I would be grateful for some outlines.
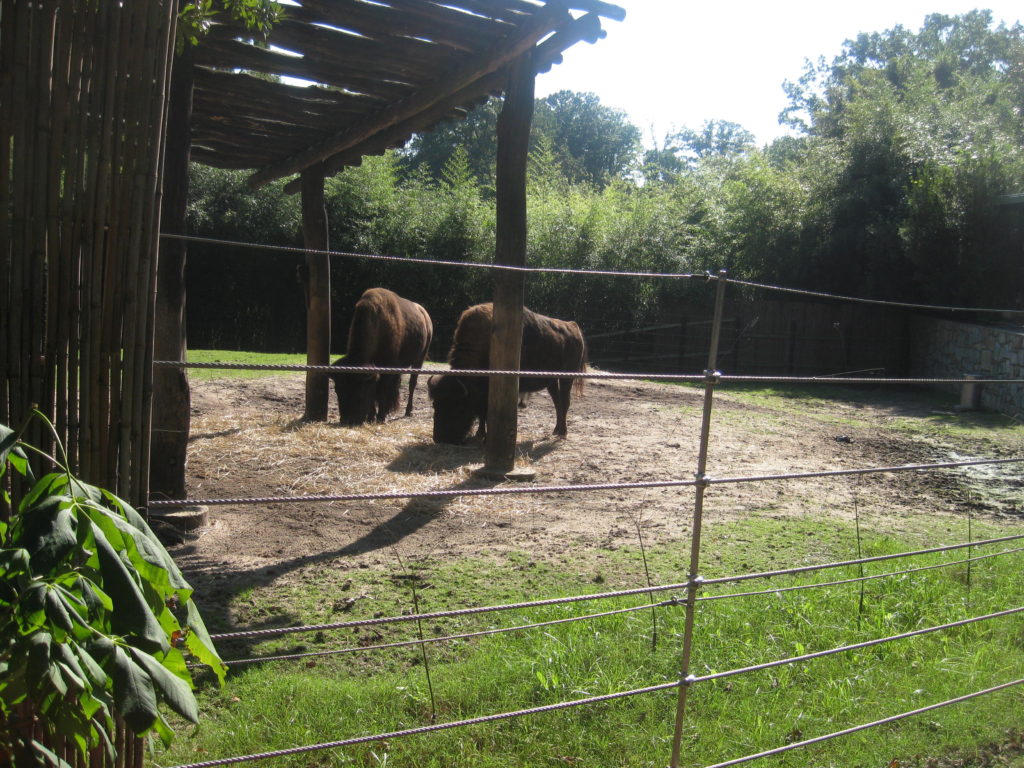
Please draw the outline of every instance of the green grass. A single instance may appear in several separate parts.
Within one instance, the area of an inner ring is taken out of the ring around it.
[[[188,352],[188,361],[204,363],[223,362],[234,363],[288,365],[303,365],[306,361],[305,353],[287,354],[246,352],[224,350],[190,350]],[[205,380],[233,378],[256,378],[275,375],[300,375],[302,373],[273,371],[227,369],[201,369],[193,368],[187,370],[192,379]]]
[[[428,724],[433,710],[442,722],[642,687],[678,679],[683,613],[680,607],[659,608],[655,625],[648,610],[584,622],[427,646],[435,701],[431,704],[420,649],[408,648],[238,668],[223,689],[205,688],[200,692],[204,721],[198,729],[183,729],[169,753],[158,755],[157,764],[167,765],[316,743]],[[1024,664],[1024,621],[1018,615],[862,650],[693,686],[684,733],[684,765],[703,765],[922,706],[1020,677]],[[706,602],[698,605],[692,673],[701,675],[904,632],[1024,604],[1023,556],[1016,554],[974,563],[968,588],[965,565],[866,582],[862,610],[859,584]],[[423,560],[388,573],[374,569],[320,574],[297,584],[257,588],[235,602],[248,609],[239,622],[265,625],[287,609],[287,623],[336,621],[412,610],[411,584],[416,583],[420,611],[608,590],[645,584],[638,550],[624,549],[567,555],[563,562],[539,563],[527,553],[512,553],[504,560]],[[675,707],[675,691],[435,734],[313,753],[275,763],[296,766],[493,766],[572,765],[661,766],[667,764]],[[924,767],[926,757],[964,756],[1022,726],[1024,690],[1014,689],[777,758],[770,765],[882,766],[897,758]],[[785,564],[855,557],[853,535],[829,523],[764,518],[748,523],[719,524],[709,536],[707,577],[780,567]],[[541,621],[646,603],[636,597],[428,622],[422,631],[433,636]],[[225,656],[295,652],[414,638],[414,625],[281,638],[261,645],[221,649]],[[647,551],[655,582],[682,581],[687,553],[682,545]],[[856,576],[853,567],[808,576],[709,588],[708,594],[770,589]],[[863,541],[865,556],[906,551],[923,543],[868,532]],[[866,567],[869,574],[963,558],[954,553]],[[332,602],[346,596],[365,596],[345,613],[333,613]],[[975,530],[978,537],[1000,529]]]
[[[675,681],[679,675],[684,612],[670,605],[616,616],[426,646],[433,700],[420,648],[408,647],[234,667],[224,688],[201,682],[201,726],[174,723],[179,735],[169,750],[157,750],[153,765],[167,766],[318,743],[538,706]],[[683,733],[683,766],[701,766],[813,737],[1020,678],[1024,669],[1024,616],[1018,615],[692,686]],[[390,616],[414,611],[413,587],[420,612],[601,592],[633,587],[684,582],[690,553],[687,542],[647,547],[575,550],[545,560],[529,552],[506,552],[499,558],[420,558],[380,567],[312,570],[234,595],[197,595],[212,632]],[[851,644],[1024,605],[1024,553],[990,559],[854,584],[700,602],[696,616],[691,673],[703,675]],[[276,759],[273,766],[414,766],[504,768],[527,766],[665,766],[669,760],[677,693],[673,690],[546,714]],[[873,767],[1022,765],[1024,685],[992,695],[754,763],[759,766]],[[858,557],[854,524],[808,517],[781,517],[766,509],[741,521],[708,520],[704,529],[700,574],[710,578]],[[411,623],[218,644],[224,658],[310,652],[415,639],[419,628]],[[888,428],[929,435],[931,429],[952,428],[968,445],[1018,446],[1022,427],[992,414],[951,414],[952,398],[935,395],[919,417],[904,417],[895,405]],[[901,521],[901,533],[892,533],[883,514],[863,519],[860,548],[866,557],[967,540],[967,520],[921,516]],[[729,387],[728,392],[775,415],[796,412],[833,419],[826,407],[835,402],[906,402],[883,390]],[[466,633],[647,604],[645,596],[433,620],[421,626],[426,636]],[[708,587],[702,596],[782,588],[856,577],[860,568],[850,567],[807,575]],[[974,540],[1022,532],[1021,519],[1003,516],[971,521]],[[865,565],[868,575],[962,559],[964,552]],[[219,607],[229,599],[232,621]]]

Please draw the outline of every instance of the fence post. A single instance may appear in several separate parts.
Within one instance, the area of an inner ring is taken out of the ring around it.
[[[681,738],[687,699],[690,661],[697,592],[700,584],[699,570],[703,501],[707,485],[706,470],[714,388],[720,375],[716,369],[721,330],[727,272],[720,269],[717,276],[718,282],[709,344],[707,368],[705,372],[705,387],[702,420],[696,476],[695,497],[691,541],[691,549],[686,602],[683,646],[675,725],[672,748],[671,768],[679,768]]]

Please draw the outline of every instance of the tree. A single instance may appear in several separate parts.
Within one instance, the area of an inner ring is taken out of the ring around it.
[[[707,120],[700,130],[685,128],[675,134],[666,137],[665,150],[674,154],[685,167],[692,168],[703,159],[716,156],[736,156],[753,149],[755,145],[755,136],[737,123],[720,120]]]
[[[840,54],[828,65],[822,57],[816,64],[806,60],[804,74],[797,82],[788,81],[783,85],[791,104],[780,114],[780,120],[813,135],[838,137],[843,133],[843,119],[853,102],[876,97],[879,87],[887,87],[896,101],[911,108],[960,101],[971,94],[980,94],[991,112],[1001,114],[1003,120],[1020,123],[1020,112],[1013,108],[1014,98],[1020,95],[1020,82],[1013,74],[1020,71],[1024,28],[1019,24],[993,27],[992,12],[985,10],[954,16],[935,14],[927,16],[920,31],[914,33],[901,26],[879,33],[863,33],[845,42]]]
[[[1000,261],[990,231],[995,197],[1024,183],[1024,117],[1019,110],[1020,84],[1011,75],[1020,68],[1024,26],[993,26],[990,12],[974,11],[960,16],[930,15],[916,34],[902,27],[849,39],[831,65],[808,63],[799,83],[786,83],[791,103],[781,117],[791,125],[801,126],[810,138],[801,162],[825,161],[830,173],[810,173],[817,216],[809,226],[816,232],[817,286],[887,298],[910,298],[931,303],[987,303],[999,292],[991,265]]]
[[[284,6],[273,0],[200,0],[183,4],[178,19],[176,47],[180,55],[186,43],[193,46],[198,44],[201,37],[208,31],[215,16],[221,12],[225,12],[247,29],[263,36],[267,35],[272,27],[284,17]]]
[[[534,121],[534,133],[542,133],[549,136],[557,152],[567,179],[574,183],[583,182],[602,188],[612,180],[623,177],[634,165],[639,153],[641,133],[637,127],[630,123],[625,112],[602,105],[594,93],[579,93],[565,90],[538,100]]]
[[[601,105],[597,95],[562,91],[536,101],[531,134],[531,151],[536,150],[540,141],[547,141],[564,177],[571,183],[587,183],[601,188],[614,179],[625,177],[634,165],[640,151],[640,130],[630,123],[624,112]],[[416,135],[401,155],[404,169],[424,168],[433,179],[441,179],[441,171],[455,149],[461,147],[466,153],[468,164],[479,184],[485,188],[493,188],[496,153],[496,125],[502,102],[498,99],[492,99],[467,114],[465,119],[445,122],[426,133]]]
[[[455,150],[460,149],[465,152],[466,161],[480,185],[493,189],[497,146],[496,137],[497,117],[501,109],[501,99],[492,98],[468,113],[464,119],[446,121],[425,133],[416,134],[400,155],[403,167],[408,171],[418,167],[423,168],[432,178],[440,179],[443,169]]]

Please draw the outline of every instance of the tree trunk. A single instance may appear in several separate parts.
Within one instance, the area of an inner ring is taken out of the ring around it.
[[[307,365],[326,365],[330,364],[331,314],[330,261],[327,253],[306,253]],[[302,225],[305,248],[313,251],[327,251],[329,246],[327,217],[324,201],[324,174],[322,164],[304,170],[301,175],[302,189],[301,193]],[[304,421],[327,421],[329,389],[326,373],[306,372],[306,397]]]
[[[186,369],[160,366],[153,370],[153,408],[150,465],[150,496],[177,499],[186,498],[185,475],[186,452],[190,426],[190,391]],[[168,114],[161,215],[162,231],[174,234],[185,234],[190,146],[190,122],[192,107],[193,72],[191,47],[186,45],[185,52],[174,58]],[[185,284],[186,243],[181,240],[161,239],[159,243],[154,351],[154,359],[185,361],[186,357]]]
[[[526,176],[530,128],[534,104],[535,78],[530,58],[527,54],[511,65],[504,103],[498,122],[496,205],[497,209],[495,264],[526,266]],[[494,324],[491,341],[490,366],[492,370],[518,370],[520,365],[525,278],[522,272],[497,271],[495,279],[494,308]],[[518,412],[518,377],[490,377],[485,470],[493,474],[514,470]]]

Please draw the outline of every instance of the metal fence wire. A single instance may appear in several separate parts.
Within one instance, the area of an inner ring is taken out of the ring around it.
[[[592,705],[621,698],[675,689],[677,693],[670,767],[680,766],[683,725],[686,720],[689,690],[696,684],[834,655],[976,623],[1003,619],[1024,613],[1023,606],[751,666],[696,676],[691,670],[697,604],[706,601],[754,597],[786,591],[819,588],[881,579],[1021,552],[1022,546],[971,556],[975,548],[1007,544],[1024,539],[1024,534],[965,542],[893,554],[709,579],[700,576],[702,529],[705,493],[714,484],[733,484],[920,471],[1022,462],[1024,457],[988,459],[841,470],[715,478],[706,474],[715,389],[724,382],[827,384],[882,384],[985,383],[1020,386],[1024,379],[829,377],[766,376],[729,376],[716,370],[725,293],[729,284],[836,300],[919,309],[1003,313],[1012,311],[980,308],[944,307],[853,298],[733,280],[723,271],[716,274],[663,274],[526,268],[517,271],[587,275],[706,280],[715,285],[715,302],[704,374],[628,373],[586,372],[584,376],[594,379],[646,379],[703,383],[704,391],[697,465],[693,477],[645,482],[351,494],[216,499],[150,500],[150,508],[197,504],[226,505],[499,495],[593,492],[612,489],[693,488],[694,496],[687,578],[682,582],[560,598],[314,625],[236,631],[212,636],[216,641],[245,637],[257,639],[309,631],[348,630],[356,627],[404,623],[601,600],[633,595],[649,595],[653,601],[639,606],[477,631],[304,653],[274,655],[228,660],[229,665],[243,665],[414,646],[526,630],[644,610],[673,608],[685,611],[678,679],[671,682],[536,707],[298,747],[187,764],[176,768],[207,768],[368,743]],[[709,586],[798,574],[967,549],[969,557],[932,565],[812,584],[714,595],[699,594]],[[1024,677],[924,707],[708,766],[718,768],[749,762],[890,723],[1020,685]],[[354,369],[341,366],[261,365],[156,361],[154,365],[193,368],[255,369],[289,371],[341,371]],[[398,260],[403,262],[468,268],[507,269],[497,266],[335,252],[328,252],[333,256]],[[561,372],[460,370],[459,376],[580,376]],[[191,237],[181,239],[306,253],[304,249],[275,247]],[[418,373],[419,369],[358,367],[359,372]],[[655,603],[654,593],[680,592]]]

